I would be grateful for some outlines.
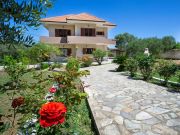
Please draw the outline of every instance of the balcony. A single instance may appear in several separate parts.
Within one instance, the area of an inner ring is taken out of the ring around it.
[[[101,44],[103,45],[104,43],[105,45],[108,44],[108,45],[111,44],[116,44],[116,41],[114,40],[108,39],[104,37],[94,37],[80,36],[68,36],[68,44],[98,44],[96,45]]]
[[[42,36],[44,37],[40,37],[40,42],[52,44],[89,44],[104,45],[116,44],[116,41],[111,39],[108,39],[104,37],[95,37],[79,36],[68,36],[67,38],[65,37],[46,37]]]
[[[67,43],[67,38],[65,37],[51,37],[41,36],[40,38],[40,42],[44,43],[53,44],[58,44],[63,43],[61,44],[66,43]]]

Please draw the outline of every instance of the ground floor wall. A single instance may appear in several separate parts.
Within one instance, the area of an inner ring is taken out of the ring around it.
[[[70,44],[72,45],[59,45],[60,50],[61,49],[66,49],[64,48],[69,49],[71,49],[71,54],[70,55],[74,57],[81,57],[85,54],[84,49],[88,49],[86,48],[97,50],[95,49],[100,49],[104,51],[107,51],[107,45],[96,45],[90,44],[84,45],[72,44],[74,45]]]

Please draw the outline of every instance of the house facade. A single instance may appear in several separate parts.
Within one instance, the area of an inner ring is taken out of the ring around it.
[[[111,44],[116,44],[116,40],[108,39],[108,31],[116,26],[116,25],[99,18],[89,14],[85,13],[80,13],[82,14],[74,14],[55,17],[53,17],[41,19],[41,21],[46,29],[50,32],[48,37],[42,36],[40,38],[40,42],[45,43],[51,44],[59,47],[63,53],[63,56],[68,56],[81,57],[85,54],[92,54],[93,51],[97,49],[101,49],[102,50],[107,51],[107,46]]]

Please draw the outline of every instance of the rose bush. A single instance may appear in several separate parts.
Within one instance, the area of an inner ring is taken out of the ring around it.
[[[65,120],[65,113],[67,112],[67,108],[66,107],[63,103],[59,102],[50,102],[45,104],[41,107],[41,108],[39,112],[40,116],[40,125],[45,128],[48,127],[59,124],[62,124]]]
[[[34,70],[30,72],[31,77],[29,82],[25,79],[21,79],[21,83],[19,83],[18,89],[14,93],[13,97],[16,97],[16,94],[21,97],[17,98],[12,98],[12,106],[11,110],[12,115],[7,115],[7,119],[9,117],[13,117],[12,125],[10,122],[10,130],[13,129],[13,133],[19,132],[19,134],[41,134],[45,135],[58,134],[74,134],[85,133],[85,131],[77,131],[83,126],[81,125],[88,126],[85,124],[80,125],[81,122],[76,121],[77,118],[79,121],[79,111],[77,108],[81,105],[81,101],[84,101],[87,95],[83,90],[82,82],[80,81],[80,77],[88,75],[90,71],[84,71],[80,70],[80,62],[74,58],[69,58],[66,68],[62,71],[50,72],[52,71],[38,71]],[[18,127],[16,126],[18,121]],[[5,122],[4,127],[6,127]],[[4,114],[3,117],[6,117]],[[46,88],[50,87],[50,89]]]
[[[23,103],[24,105],[24,97],[19,97],[14,99],[13,98],[12,105],[11,103],[12,108],[17,108],[17,107],[22,105]]]
[[[51,93],[55,93],[57,91],[56,88],[52,87],[49,89],[50,94]]]

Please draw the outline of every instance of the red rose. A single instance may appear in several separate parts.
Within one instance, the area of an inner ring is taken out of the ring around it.
[[[66,107],[63,103],[59,102],[51,102],[44,104],[41,108],[39,112],[40,116],[40,125],[45,128],[46,127],[51,127],[49,126],[60,124],[64,122],[65,120],[65,114],[67,111]]]
[[[14,108],[15,108],[22,105],[23,103],[24,105],[24,97],[17,97],[19,98],[15,98],[12,102],[11,106]]]
[[[50,94],[51,93],[55,93],[57,91],[56,88],[53,87],[49,89]]]

